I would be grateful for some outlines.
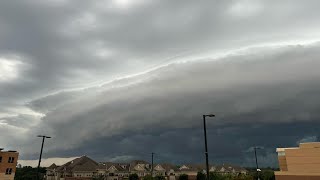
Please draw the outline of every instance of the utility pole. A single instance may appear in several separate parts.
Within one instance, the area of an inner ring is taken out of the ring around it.
[[[207,115],[203,115],[203,119],[204,131],[205,147],[205,151],[206,165],[206,170],[207,180],[210,180],[209,169],[208,155],[207,140],[206,125],[206,117],[215,117],[215,115],[211,114]]]
[[[153,165],[154,153],[152,151],[152,160],[151,173],[152,178],[153,176]]]
[[[255,158],[256,164],[257,178],[257,180],[260,180],[259,173],[258,161],[257,156],[256,150],[258,149],[262,149],[258,147],[254,147]]]
[[[40,154],[38,165],[37,170],[37,180],[39,180],[40,174],[40,166],[42,155],[43,147],[45,138],[50,138],[52,137],[42,135],[38,135],[37,137],[41,137],[42,138],[42,142]]]

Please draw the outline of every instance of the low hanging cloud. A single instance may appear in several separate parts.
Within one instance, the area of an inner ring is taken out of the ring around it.
[[[318,110],[319,104],[318,91],[320,87],[318,81],[320,74],[318,70],[319,44],[280,47],[275,52],[271,47],[256,52],[250,49],[244,54],[227,56],[221,59],[215,59],[171,64],[147,73],[129,78],[133,80],[138,79],[144,79],[144,81],[112,88],[111,84],[84,90],[65,93],[64,92],[30,102],[30,107],[46,114],[42,119],[35,132],[51,134],[53,138],[47,148],[51,151],[66,151],[83,147],[89,142],[101,138],[109,138],[122,136],[121,141],[129,147],[135,146],[137,142],[145,142],[146,146],[152,143],[152,133],[165,134],[169,131],[194,128],[201,130],[201,115],[207,113],[216,113],[216,119],[207,122],[210,126],[222,134],[226,134],[223,129],[227,126],[243,126],[247,124],[259,126],[264,126],[270,124],[297,123],[301,122],[310,123],[317,123],[320,115]],[[177,144],[168,134],[166,143],[162,142],[161,144]],[[202,138],[197,137],[194,145],[198,147]],[[122,147],[113,149],[121,155]],[[192,145],[192,137],[186,135],[190,142]],[[126,136],[130,137],[130,141],[126,142]],[[104,151],[104,146],[101,146],[99,150]],[[236,128],[233,133],[238,133]],[[135,136],[141,133],[141,137]]]
[[[243,152],[252,146],[263,146],[270,155],[264,154],[266,165],[275,164],[270,159],[276,147],[293,146],[304,137],[314,136],[318,137],[319,101],[319,43],[313,43],[320,39],[318,17],[319,1],[276,1],[270,0],[204,1],[200,3],[195,1],[147,0],[132,1],[128,0],[107,0],[98,2],[82,0],[41,1],[37,0],[23,1],[0,1],[0,131],[4,134],[0,138],[0,144],[7,149],[15,149],[20,151],[21,159],[38,159],[40,142],[36,134],[47,134],[53,137],[45,142],[45,157],[71,157],[87,154],[98,160],[121,160],[137,158],[149,158],[148,152],[158,152],[158,161],[173,161],[177,163],[201,161],[202,156],[197,156],[203,152],[201,115],[205,113],[216,113],[216,118],[208,121],[209,148],[211,161],[221,162],[226,161],[250,165],[250,155]]]

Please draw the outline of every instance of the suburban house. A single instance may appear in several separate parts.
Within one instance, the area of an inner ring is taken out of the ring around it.
[[[59,166],[57,166],[54,162],[53,164],[46,168],[46,179],[50,180],[54,180],[56,179],[55,177],[57,173],[56,170]]]
[[[154,167],[153,176],[164,176],[170,178],[168,179],[173,179],[173,177],[175,177],[178,170],[178,167],[175,165],[167,163],[164,163],[160,164],[156,164]]]
[[[130,164],[129,169],[131,174],[136,173],[139,177],[143,177],[150,174],[151,170],[151,164],[148,163],[148,162],[141,160],[133,160],[135,161],[131,161]]]
[[[99,164],[86,156],[83,156],[70,161],[63,165],[55,168],[54,165],[51,165],[46,175],[47,180],[73,180],[77,179],[86,180],[91,180],[97,173],[98,165]]]
[[[108,180],[121,180],[129,177],[130,171],[129,172],[129,167],[130,165],[126,163],[122,163],[104,162],[100,162],[97,169],[97,174],[95,174],[99,177],[103,177]]]
[[[46,177],[47,180],[92,180],[94,177],[105,180],[127,180],[130,174],[137,174],[141,180],[147,175],[151,175],[152,168],[151,164],[145,161],[141,160],[135,160],[128,163],[102,162],[98,163],[91,159],[86,156],[82,156],[71,161],[61,166],[57,166],[56,164],[53,164],[47,168]],[[153,169],[153,176],[163,176],[167,180],[177,180],[180,175],[184,174],[188,175],[188,180],[195,180],[198,172],[206,173],[206,166],[202,164],[189,164],[178,166],[172,164],[166,163],[160,164],[154,164]],[[246,174],[247,172],[243,167],[227,164],[212,166],[211,164],[208,171],[217,173],[238,175],[239,174]]]
[[[224,174],[231,174],[236,175],[243,174],[247,174],[248,172],[247,170],[239,166],[228,164],[222,164],[224,165],[212,166],[210,167],[209,171],[212,172]]]

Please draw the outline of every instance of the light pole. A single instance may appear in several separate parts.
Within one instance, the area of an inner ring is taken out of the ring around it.
[[[152,153],[152,159],[151,172],[151,177],[153,177],[153,163],[154,153],[152,151],[151,155]]]
[[[43,135],[39,135],[36,137],[41,137],[42,138],[42,142],[40,154],[38,165],[37,170],[37,179],[39,180],[39,173],[41,172],[39,172],[41,160],[43,148],[45,138],[51,138],[51,137]]]
[[[206,117],[215,117],[215,115],[213,114],[206,114],[208,115],[203,115],[204,132],[205,146],[205,152],[206,162],[206,166],[207,180],[211,180],[209,178],[209,169],[208,156],[207,141],[206,125]]]
[[[256,164],[257,178],[259,180],[260,180],[259,175],[259,170],[260,170],[258,166],[258,162],[256,150],[258,149],[262,149],[259,147],[254,147],[255,158]]]

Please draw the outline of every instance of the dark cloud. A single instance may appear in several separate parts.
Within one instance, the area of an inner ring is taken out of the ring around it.
[[[9,148],[20,149],[23,158],[35,158],[36,147],[30,145],[38,141],[30,138],[39,133],[46,133],[55,137],[46,145],[49,156],[73,156],[78,153],[89,154],[97,158],[119,160],[142,157],[150,151],[160,152],[159,161],[202,161],[198,155],[202,150],[201,114],[211,112],[216,113],[218,117],[207,123],[211,130],[209,138],[214,140],[210,147],[213,153],[211,159],[219,162],[228,161],[251,165],[250,155],[244,151],[257,144],[266,148],[261,157],[266,165],[274,165],[274,148],[283,145],[291,146],[319,135],[308,132],[319,120],[319,61],[319,44],[309,42],[319,40],[318,11],[318,1],[252,1],[248,0],[234,1],[174,1],[164,0],[147,1],[143,0],[131,1],[56,1],[0,1],[0,130],[12,135],[0,138],[0,143]],[[301,125],[301,131],[291,131],[284,128]],[[265,139],[264,144],[260,144],[260,139]]]

